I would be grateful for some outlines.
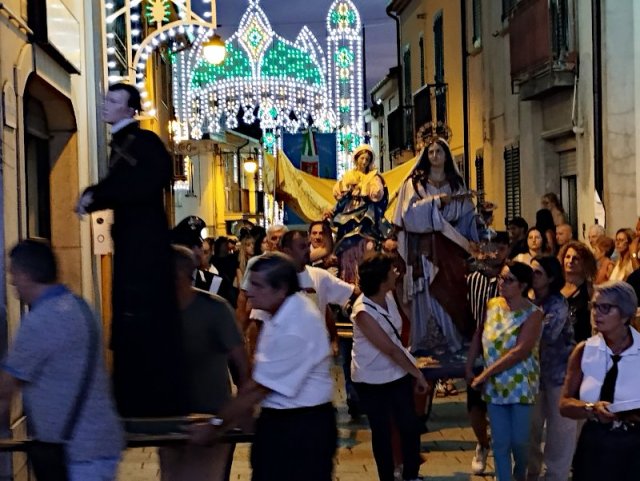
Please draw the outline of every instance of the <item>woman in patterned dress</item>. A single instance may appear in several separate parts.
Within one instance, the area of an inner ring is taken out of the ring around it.
[[[471,388],[476,389],[482,388],[487,405],[492,435],[492,447],[494,453],[497,481],[512,481],[512,476],[517,481],[525,481],[527,470],[531,417],[539,383],[538,343],[541,334],[543,314],[541,309],[527,299],[527,293],[532,286],[533,269],[525,264],[516,262],[504,267],[499,277],[499,296],[488,301],[483,328],[476,330],[467,361],[472,365],[482,349],[485,367],[481,373],[469,381]],[[512,454],[515,464],[512,468]]]

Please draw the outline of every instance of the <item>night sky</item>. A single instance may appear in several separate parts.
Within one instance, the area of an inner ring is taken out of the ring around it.
[[[367,92],[388,73],[389,68],[396,65],[395,22],[387,16],[385,10],[388,0],[353,0],[360,11],[361,19],[366,31],[366,64]],[[260,0],[260,4],[276,33],[293,42],[304,24],[312,30],[326,54],[326,17],[333,0]],[[217,14],[220,27],[218,33],[224,38],[231,36],[238,27],[241,18],[248,6],[248,0],[217,0]]]

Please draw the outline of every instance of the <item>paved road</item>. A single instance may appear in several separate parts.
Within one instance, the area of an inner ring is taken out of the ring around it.
[[[422,451],[426,460],[419,473],[430,481],[493,481],[493,460],[490,456],[487,476],[471,476],[470,471],[470,464],[475,448],[475,438],[467,423],[465,404],[465,392],[456,396],[436,399],[429,424],[430,432],[422,436]],[[336,462],[335,477],[336,481],[377,481],[375,464],[371,451],[371,436],[366,423],[351,423],[346,412],[343,389],[337,389],[336,402],[339,412],[339,429],[340,445]],[[159,479],[159,468],[154,448],[127,450],[117,481],[153,481]],[[246,444],[236,447],[231,479],[235,481],[250,481],[249,448]],[[341,374],[335,369],[336,379],[341,383]],[[459,389],[463,385],[458,383]]]

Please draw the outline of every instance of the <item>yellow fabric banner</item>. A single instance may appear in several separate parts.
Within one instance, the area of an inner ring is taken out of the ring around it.
[[[284,153],[279,152],[277,159],[268,154],[264,156],[265,162],[263,171],[265,187],[268,193],[273,194],[275,182],[277,198],[283,201],[303,219],[308,222],[322,219],[324,212],[334,206],[336,202],[331,193],[336,180],[319,178],[296,169]],[[390,219],[394,211],[398,192],[404,179],[413,167],[415,162],[415,157],[397,167],[381,174],[388,188],[390,201],[385,216]]]

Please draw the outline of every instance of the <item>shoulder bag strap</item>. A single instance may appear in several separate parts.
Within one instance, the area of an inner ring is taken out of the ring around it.
[[[379,314],[384,318],[391,327],[394,333],[397,338],[401,343],[402,345],[402,340],[400,335],[396,328],[393,324],[392,322],[387,315],[379,311],[377,307],[376,308],[373,304],[366,302],[362,303],[372,308]]]
[[[89,333],[89,339],[87,357],[87,364],[85,369],[83,375],[78,392],[66,421],[62,438],[64,442],[70,441],[80,413],[86,400],[88,391],[93,379],[99,354],[98,330],[94,316],[90,309],[82,299],[77,299],[81,309],[82,309]]]

